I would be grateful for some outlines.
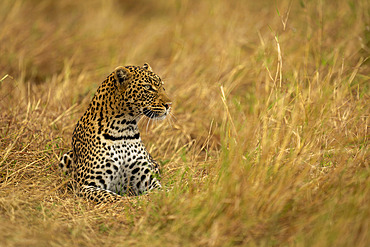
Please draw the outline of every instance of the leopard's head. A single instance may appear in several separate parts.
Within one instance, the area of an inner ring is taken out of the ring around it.
[[[146,63],[143,67],[133,66],[117,67],[113,73],[113,76],[117,84],[118,92],[116,99],[120,102],[128,115],[132,117],[135,117],[143,115],[153,119],[164,119],[170,112],[172,103],[165,92],[164,83],[158,75],[153,72],[150,66]]]

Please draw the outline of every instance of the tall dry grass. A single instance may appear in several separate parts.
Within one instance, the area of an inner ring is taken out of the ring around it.
[[[369,118],[369,2],[365,0],[351,1],[230,1],[112,1],[17,1],[5,0],[0,3],[0,207],[0,246],[179,246],[368,246],[370,217]],[[173,99],[174,117],[166,121],[149,123],[145,119],[141,123],[142,137],[148,149],[161,164],[165,189],[139,198],[131,197],[124,203],[97,207],[74,195],[67,188],[67,180],[59,176],[56,166],[59,156],[69,148],[74,125],[86,108],[99,83],[118,65],[140,65],[147,61],[166,82],[166,89]]]

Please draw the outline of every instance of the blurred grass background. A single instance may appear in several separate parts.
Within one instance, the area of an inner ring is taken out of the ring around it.
[[[278,246],[369,246],[370,203],[369,132],[369,45],[370,39],[369,0],[264,1],[222,0],[191,1],[143,0],[72,1],[1,0],[0,8],[0,246]],[[71,136],[75,124],[86,108],[97,87],[117,65],[140,65],[149,62],[155,72],[164,79],[167,91],[173,101],[174,118],[148,125],[146,120],[141,121],[142,139],[152,154],[161,163],[164,185],[170,190],[154,192],[144,197],[127,198],[127,203],[97,207],[74,195],[67,188],[65,179],[60,177],[56,165],[61,154],[70,148]]]

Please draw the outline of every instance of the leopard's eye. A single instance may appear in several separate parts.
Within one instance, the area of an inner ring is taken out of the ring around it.
[[[150,87],[152,86],[148,85],[143,86],[146,88],[144,89],[150,90],[152,88]]]

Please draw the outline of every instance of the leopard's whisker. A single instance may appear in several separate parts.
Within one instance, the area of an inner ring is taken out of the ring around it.
[[[134,117],[134,120],[136,120],[140,118],[140,117],[144,115],[141,113]]]
[[[174,114],[173,115],[173,111],[172,113],[171,110],[169,115],[177,122],[178,121]]]
[[[172,129],[173,129],[173,124],[171,112],[169,115],[168,113],[167,121]]]
[[[150,112],[149,111],[149,116],[146,128],[146,134],[148,131],[148,127],[150,122],[152,118],[152,114],[154,113]]]

